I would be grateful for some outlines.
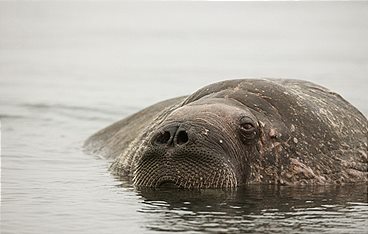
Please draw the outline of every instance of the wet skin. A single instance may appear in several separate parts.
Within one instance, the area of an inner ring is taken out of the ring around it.
[[[307,184],[363,183],[367,181],[367,119],[359,111],[340,96],[325,88],[306,81],[292,80],[230,80],[206,86],[189,96],[171,99],[151,106],[96,133],[87,140],[85,145],[88,150],[113,160],[111,169],[114,174],[131,178],[135,186],[144,187],[217,188],[234,187],[246,184],[284,184],[288,185]]]

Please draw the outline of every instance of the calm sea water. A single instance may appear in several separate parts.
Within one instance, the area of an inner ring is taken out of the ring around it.
[[[368,233],[367,186],[284,187],[252,186],[231,191],[223,190],[184,191],[170,190],[136,190],[128,182],[115,179],[108,171],[109,162],[96,156],[84,154],[81,147],[85,139],[94,132],[146,106],[167,98],[190,93],[206,84],[225,79],[249,77],[279,77],[311,80],[338,92],[368,116],[368,6],[367,2],[353,3],[165,3],[81,3],[4,2],[0,4],[0,97],[1,143],[1,233],[157,233],[169,231],[194,233],[204,231],[208,232],[295,233],[309,232],[344,233]]]

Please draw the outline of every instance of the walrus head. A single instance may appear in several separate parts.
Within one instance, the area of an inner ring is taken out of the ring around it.
[[[95,152],[114,160],[110,169],[116,176],[132,179],[135,186],[153,187],[168,186],[187,188],[215,188],[234,187],[246,184],[321,184],[366,181],[367,143],[367,120],[361,113],[338,95],[320,86],[305,81],[291,80],[230,80],[209,85],[185,97],[179,97],[161,102],[146,108],[97,132],[86,141],[85,145]]]
[[[187,188],[205,188],[234,187],[243,182],[243,178],[249,177],[249,161],[259,153],[259,145],[260,128],[257,119],[249,110],[233,99],[214,98],[209,100],[193,102],[175,110],[157,127],[141,157],[137,162],[133,179],[134,185],[151,187],[166,186],[175,186]]]
[[[281,117],[276,109],[258,93],[239,88],[239,84],[235,82],[233,86],[229,86],[225,89],[220,86],[213,86],[219,90],[214,90],[212,86],[205,87],[188,97],[181,103],[168,110],[164,110],[143,132],[143,134],[132,143],[134,147],[126,151],[112,166],[114,171],[120,175],[124,174],[131,176],[135,186],[150,187],[170,186],[185,188],[228,188],[267,178],[260,178],[261,172],[266,164],[274,166],[277,159],[274,152],[269,151],[282,146],[276,142],[284,142],[289,138],[288,129],[284,124]],[[264,156],[270,154],[269,158]]]
[[[197,93],[190,97],[179,107],[173,110],[158,124],[149,130],[150,132],[147,143],[140,147],[132,170],[133,181],[136,186],[154,187],[163,186],[174,186],[186,188],[211,188],[234,187],[246,183],[250,176],[255,160],[259,160],[263,152],[264,144],[277,134],[287,137],[287,129],[274,118],[272,124],[263,113],[260,108],[267,109],[269,115],[275,112],[266,101],[261,101],[259,96],[241,93],[237,90],[232,89],[203,97],[198,97]],[[259,110],[249,108],[243,100],[245,95],[255,103],[259,103]],[[278,125],[277,132],[269,127]],[[279,134],[282,130],[286,133]]]

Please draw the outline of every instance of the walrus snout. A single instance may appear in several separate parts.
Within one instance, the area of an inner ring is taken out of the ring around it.
[[[232,164],[233,155],[231,147],[235,144],[231,138],[225,130],[214,126],[207,122],[197,120],[202,118],[199,112],[196,119],[193,115],[190,119],[182,119],[173,117],[168,121],[163,121],[152,133],[151,138],[134,165],[132,180],[135,186],[142,187],[181,188],[213,188],[236,187],[239,183],[236,174],[237,168]]]
[[[157,132],[153,138],[153,144],[158,145],[164,145],[168,146],[183,145],[187,143],[188,143],[189,139],[188,131],[183,127],[182,126],[174,125],[168,125],[163,128]]]

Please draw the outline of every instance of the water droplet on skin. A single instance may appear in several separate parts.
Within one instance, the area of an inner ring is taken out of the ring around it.
[[[218,141],[222,144],[224,142],[221,140]]]
[[[291,127],[290,131],[291,129],[291,132],[294,132],[296,130],[295,125],[292,124]]]
[[[269,136],[272,138],[277,138],[277,133],[276,129],[271,128],[269,132]]]
[[[298,143],[298,139],[294,137],[293,139],[294,143]]]

